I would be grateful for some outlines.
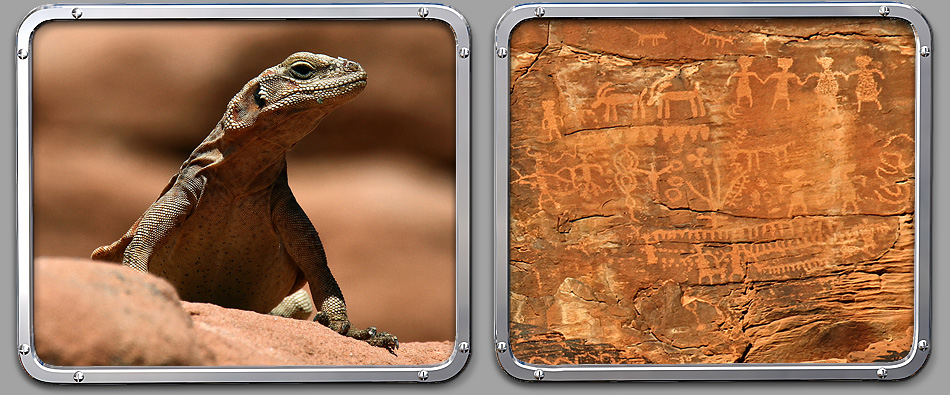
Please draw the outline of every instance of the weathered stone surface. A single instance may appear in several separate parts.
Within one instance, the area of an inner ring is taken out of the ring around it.
[[[252,366],[317,365],[421,365],[436,364],[448,359],[453,350],[453,342],[403,342],[395,355],[382,348],[371,346],[365,342],[345,337],[315,322],[273,316],[207,304],[180,301],[171,285],[163,279],[116,264],[82,259],[44,257],[34,261],[34,328],[36,352],[42,362],[56,366],[218,366],[229,365]]]
[[[394,355],[384,348],[372,346],[362,341],[345,337],[315,322],[278,317],[241,310],[225,308],[211,304],[182,302],[182,306],[190,315],[195,324],[200,342],[215,357],[210,365],[223,366],[228,365],[251,366],[318,365],[422,365],[437,364],[447,360],[453,351],[453,342],[404,342]]]
[[[900,359],[910,350],[913,330],[914,208],[914,33],[905,22],[881,19],[757,20],[553,20],[524,22],[511,38],[510,283],[512,351],[520,360],[543,363],[707,363],[868,362]]]
[[[180,307],[180,302],[173,287],[163,279],[119,265],[82,259],[54,258],[37,258],[34,263],[34,297],[33,324],[37,356],[45,363],[57,366],[124,366],[203,365],[212,357],[198,347],[197,336],[190,318]]]

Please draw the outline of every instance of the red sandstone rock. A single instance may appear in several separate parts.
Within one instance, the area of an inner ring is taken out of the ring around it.
[[[206,304],[181,302],[173,288],[165,280],[115,264],[81,259],[53,258],[37,258],[35,262],[34,326],[37,354],[44,363],[57,366],[164,366],[168,365],[205,366],[239,365],[246,366],[315,365],[414,365],[437,364],[450,356],[454,345],[450,342],[403,342],[394,355],[384,349],[342,336],[315,322],[278,317]]]
[[[364,342],[342,336],[315,322],[266,315],[253,312],[225,308],[209,304],[182,302],[182,306],[191,316],[202,344],[209,348],[215,358],[212,365],[413,365],[434,364],[447,360],[453,349],[452,342],[419,342],[401,343],[395,355],[382,348],[370,346]]]
[[[577,20],[525,21],[511,37],[510,238],[510,312],[513,352],[518,359],[540,363],[592,363],[869,362],[900,359],[911,349],[913,317],[914,166],[914,35],[907,23],[890,20]]]
[[[53,258],[37,258],[34,263],[34,331],[37,356],[45,363],[58,366],[199,365],[207,363],[207,354],[201,351],[191,319],[181,308],[174,288],[162,279],[115,264],[79,259]]]

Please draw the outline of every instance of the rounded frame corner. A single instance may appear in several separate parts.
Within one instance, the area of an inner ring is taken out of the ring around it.
[[[513,379],[521,381],[529,381],[531,375],[528,369],[519,362],[514,356],[512,351],[508,347],[503,351],[499,351],[496,345],[495,353],[499,366],[504,372],[508,376]]]
[[[61,377],[58,371],[47,366],[40,362],[39,358],[36,354],[35,348],[31,348],[27,354],[19,353],[18,354],[20,364],[25,374],[37,382],[45,384],[66,384],[70,383],[65,376]]]
[[[885,4],[890,7],[894,7],[886,17],[900,19],[906,21],[914,28],[915,32],[918,36],[919,45],[931,45],[932,35],[932,29],[929,22],[926,17],[922,12],[912,5],[904,3]],[[926,33],[921,35],[921,32]]]
[[[912,351],[911,355],[894,368],[888,370],[888,366],[881,367],[887,372],[887,376],[880,379],[896,380],[894,381],[905,380],[909,380],[918,374],[924,367],[929,359],[930,355],[929,348],[925,350],[921,350],[919,346],[915,346]]]
[[[17,29],[16,34],[17,40],[19,43],[21,35],[22,36],[30,37],[42,23],[52,20],[58,19],[56,16],[54,11],[57,7],[56,5],[50,4],[38,6],[28,12],[22,19]]]
[[[457,47],[471,47],[471,27],[468,21],[463,14],[453,7],[443,4],[433,3],[431,4],[420,4],[421,7],[425,7],[429,13],[424,18],[436,20],[447,24],[453,32],[456,38],[456,43]]]
[[[507,43],[510,39],[511,34],[518,25],[523,22],[538,17],[530,10],[541,7],[542,3],[527,3],[514,6],[505,11],[501,16],[496,24],[494,32],[495,34],[495,51],[502,46],[507,47]]]
[[[437,372],[436,377],[426,382],[447,382],[452,380],[459,376],[465,369],[470,361],[471,349],[468,341],[459,339],[454,343],[452,355],[438,368],[433,372]]]

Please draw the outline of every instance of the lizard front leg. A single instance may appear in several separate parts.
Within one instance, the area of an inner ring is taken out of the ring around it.
[[[148,272],[148,262],[153,256],[155,249],[167,241],[170,232],[181,224],[190,213],[196,204],[206,180],[202,177],[192,178],[185,182],[179,183],[173,178],[160,196],[119,240],[108,246],[100,247],[93,252],[92,259],[120,262],[124,265],[143,272]]]
[[[326,255],[318,234],[307,216],[295,199],[286,182],[286,169],[274,187],[272,213],[275,227],[289,256],[304,274],[309,284],[314,302],[319,309],[314,320],[341,334],[363,341],[375,346],[385,348],[392,352],[398,348],[398,341],[395,336],[385,332],[378,332],[375,327],[359,330],[351,328],[342,293],[327,264]]]

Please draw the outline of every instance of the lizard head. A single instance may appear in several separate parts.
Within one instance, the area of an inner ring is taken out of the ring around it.
[[[334,109],[356,97],[366,87],[366,73],[358,63],[342,58],[336,58],[325,55],[306,52],[299,52],[291,55],[281,63],[264,71],[257,77],[248,82],[241,91],[229,102],[224,121],[224,129],[244,129],[255,125],[266,126],[285,123],[292,119],[297,120],[293,128],[295,132],[305,134],[310,132],[324,116]]]

